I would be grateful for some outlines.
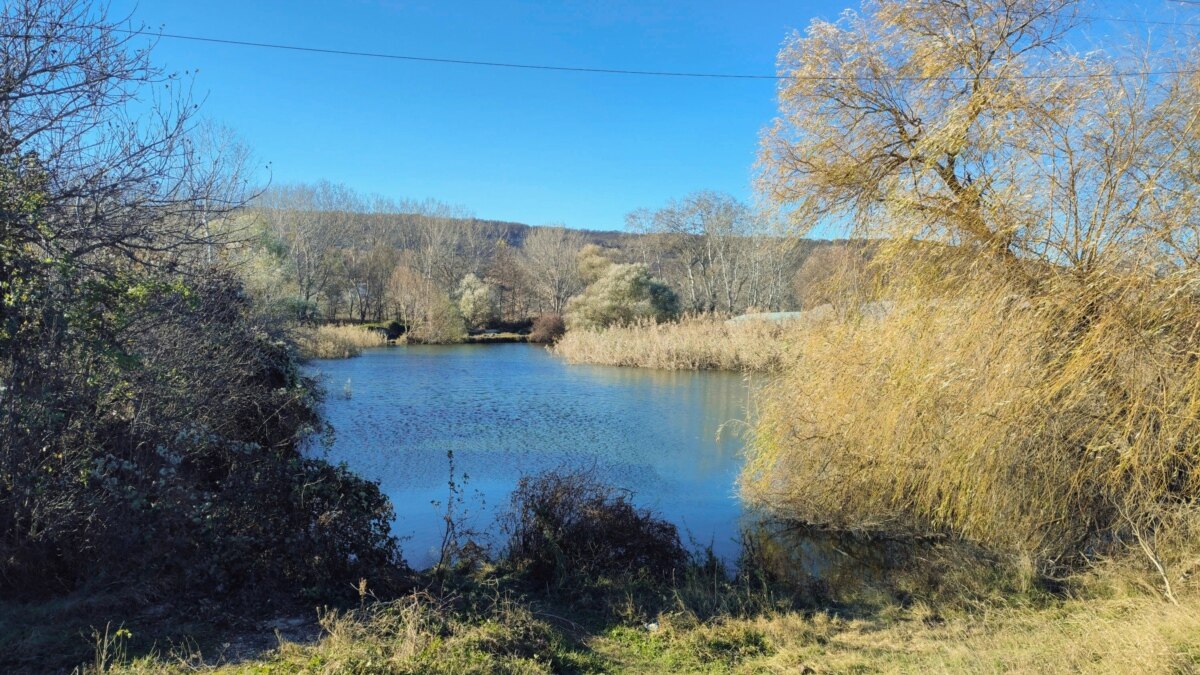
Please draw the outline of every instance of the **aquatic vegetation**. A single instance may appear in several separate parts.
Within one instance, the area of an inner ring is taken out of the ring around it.
[[[573,363],[586,363],[680,370],[716,369],[755,372],[769,372],[781,369],[789,360],[789,334],[797,326],[791,322],[760,320],[729,322],[713,316],[692,316],[673,322],[644,321],[624,326],[613,326],[597,330],[572,329],[554,347],[554,353]]]
[[[354,325],[337,326],[333,325],[321,325],[316,327],[300,326],[292,330],[300,355],[304,358],[346,358],[357,356],[363,349],[384,346],[388,343],[386,334],[382,331]]]

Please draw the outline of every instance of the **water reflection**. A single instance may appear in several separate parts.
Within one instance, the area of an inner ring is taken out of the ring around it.
[[[395,534],[405,537],[405,554],[413,565],[428,565],[441,536],[440,511],[432,504],[448,498],[448,452],[453,452],[457,475],[466,474],[466,503],[474,528],[490,529],[497,508],[503,508],[520,474],[555,468],[594,468],[605,481],[632,490],[638,503],[655,508],[702,544],[712,543],[717,554],[732,560],[741,510],[733,489],[741,461],[741,441],[727,424],[744,417],[749,388],[741,376],[728,373],[699,373],[566,365],[539,347],[518,344],[450,347],[416,346],[371,350],[354,359],[314,362],[333,394],[348,380],[353,382],[351,398],[330,395],[323,409],[336,434],[327,456],[380,483],[396,508]]]

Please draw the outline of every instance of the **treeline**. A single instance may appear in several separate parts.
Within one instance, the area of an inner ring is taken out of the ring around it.
[[[792,309],[805,297],[794,290],[798,271],[818,243],[784,235],[777,224],[731,197],[709,192],[696,193],[656,210],[645,209],[629,214],[627,232],[598,232],[480,220],[459,208],[434,201],[401,201],[359,194],[347,186],[323,182],[271,187],[226,226],[240,242],[229,257],[238,261],[255,297],[266,306],[301,321],[398,322],[418,337],[440,342],[458,332],[460,320],[465,328],[527,321],[541,315],[567,315],[572,298],[580,309],[586,305],[585,290],[606,276],[605,286],[592,292],[627,303],[628,317],[617,313],[612,322],[648,314],[631,307],[641,299],[639,285],[661,282],[670,293],[659,298],[659,314],[706,313],[733,315],[753,309],[765,311]],[[597,324],[595,313],[580,324]]]

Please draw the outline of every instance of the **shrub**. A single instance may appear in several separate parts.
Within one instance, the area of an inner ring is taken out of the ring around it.
[[[459,299],[458,307],[463,318],[469,328],[477,330],[482,328],[496,320],[498,312],[498,297],[495,287],[481,280],[475,274],[467,274],[462,280],[458,289]]]
[[[388,340],[397,340],[406,333],[406,327],[399,320],[392,320],[387,322],[380,322],[363,324],[362,327],[382,335]]]
[[[521,318],[523,319],[506,320],[497,320],[491,323],[490,327],[495,329],[503,333],[508,333],[527,334],[531,332],[534,320],[529,318]]]
[[[557,342],[566,333],[566,327],[562,316],[557,314],[544,314],[535,318],[529,336],[529,342],[553,344]]]
[[[507,561],[537,581],[560,583],[571,578],[597,579],[642,574],[665,579],[684,566],[687,558],[675,526],[632,504],[627,494],[602,484],[589,472],[549,473],[523,477],[513,495],[505,529],[508,533]]]
[[[612,263],[604,270],[601,276],[580,295],[574,297],[568,302],[566,313],[567,322],[570,328],[593,329],[616,325],[626,325],[641,320],[665,320],[678,314],[678,299],[674,292],[663,282],[651,276],[647,266],[639,263],[629,264]]]
[[[429,344],[452,344],[462,342],[465,338],[467,333],[465,323],[457,305],[447,295],[441,294],[432,298],[423,320],[417,323],[408,334],[408,340],[415,342]]]
[[[0,523],[4,523],[5,552],[0,569],[4,593],[37,596],[71,589],[78,584],[136,584],[143,592],[334,592],[365,576],[380,589],[401,569],[398,550],[388,531],[392,510],[377,486],[319,460],[304,458],[297,445],[317,425],[315,384],[300,374],[287,342],[272,325],[258,322],[237,283],[221,275],[162,285],[136,276],[103,282],[113,316],[97,320],[122,325],[122,330],[105,333],[103,323],[90,336],[111,335],[99,350],[90,341],[40,355],[40,378],[15,377],[0,409],[0,423],[11,432],[0,446],[0,462],[6,479],[0,490]]]

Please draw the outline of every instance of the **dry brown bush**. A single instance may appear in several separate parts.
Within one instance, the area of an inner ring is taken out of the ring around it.
[[[509,535],[506,557],[508,562],[539,582],[563,583],[570,580],[616,579],[632,575],[646,575],[660,579],[669,578],[684,567],[687,557],[675,525],[663,520],[651,511],[634,506],[628,493],[603,484],[589,471],[551,472],[522,478],[512,496],[511,510],[506,519],[506,529]]]
[[[554,343],[560,340],[566,331],[564,319],[560,314],[543,314],[534,319],[528,341],[535,343]]]

